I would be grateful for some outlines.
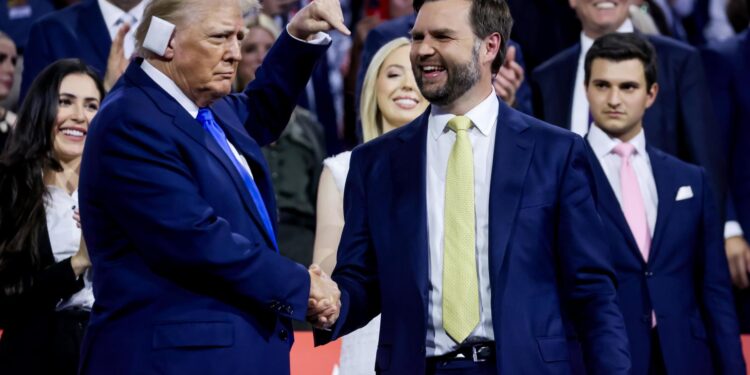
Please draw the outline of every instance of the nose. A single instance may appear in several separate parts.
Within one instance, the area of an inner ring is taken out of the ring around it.
[[[71,106],[71,114],[70,119],[78,123],[82,123],[86,122],[85,109],[83,108],[83,104],[75,104]]]
[[[242,57],[241,52],[241,41],[236,39],[229,41],[228,51],[225,56],[227,60],[237,62],[235,61],[240,61]]]
[[[610,107],[614,108],[618,107],[621,103],[620,91],[616,88],[614,88],[609,91],[607,98],[607,103]]]
[[[408,71],[403,77],[401,84],[402,89],[408,91],[412,91],[416,89],[416,81],[414,75],[411,71]]]
[[[435,51],[431,44],[431,43],[428,37],[425,37],[424,39],[418,42],[413,42],[412,47],[412,55],[416,56],[418,59],[433,55]]]

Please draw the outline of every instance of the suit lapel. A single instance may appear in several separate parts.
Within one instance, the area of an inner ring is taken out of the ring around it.
[[[234,145],[238,152],[244,156],[253,174],[253,179],[260,193],[266,207],[270,219],[275,231],[277,230],[276,212],[272,208],[276,207],[275,196],[272,184],[269,178],[270,172],[260,147],[244,130],[237,127],[229,122],[224,121],[225,117],[218,110],[219,115],[214,116],[224,131],[229,141]],[[252,207],[256,209],[253,213],[257,215],[257,208],[253,202]],[[248,197],[252,199],[248,192]]]
[[[622,208],[602,167],[587,139],[586,144],[590,163],[592,167],[595,181],[598,206],[609,217],[625,238],[628,247],[636,258],[643,263],[647,262],[642,255],[624,215]]]
[[[104,22],[100,8],[96,0],[92,0],[82,5],[81,15],[78,19],[78,30],[83,30],[83,34],[80,39],[86,38],[90,41],[99,59],[100,64],[91,64],[95,66],[103,66],[105,70],[112,41],[107,27]],[[102,78],[106,72],[101,72]]]
[[[497,124],[492,170],[489,205],[489,259],[491,267],[491,276],[501,269],[505,256],[508,242],[514,223],[516,219],[525,180],[533,154],[534,140],[528,125],[520,115],[502,102],[500,102]]]
[[[410,250],[407,259],[411,263],[412,275],[420,293],[426,321],[427,308],[429,289],[429,274],[428,267],[429,261],[428,246],[429,242],[427,224],[426,191],[426,146],[430,108],[426,112],[405,129],[399,136],[400,143],[390,157],[390,166],[394,196],[392,204],[397,213],[393,218],[399,222],[394,227],[398,231],[393,238],[406,242],[397,244],[402,248]]]
[[[651,147],[647,146],[647,150],[651,164],[657,190],[658,202],[657,218],[649,256],[649,263],[655,258],[655,254],[659,251],[659,246],[662,241],[669,222],[669,215],[674,205],[677,191],[679,187],[675,184],[675,180],[673,170],[669,167],[667,158],[665,154]]]
[[[233,163],[209,133],[205,131],[199,123],[193,118],[167,93],[145,74],[140,67],[141,58],[130,64],[125,73],[126,79],[131,80],[146,93],[162,112],[172,117],[174,125],[207,150],[217,159],[224,168],[233,182],[247,210],[270,244],[274,243],[265,229],[256,207],[248,190]],[[225,131],[229,127],[221,126]],[[218,122],[219,118],[215,116]]]

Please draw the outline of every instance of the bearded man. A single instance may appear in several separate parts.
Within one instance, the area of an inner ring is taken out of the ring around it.
[[[381,312],[382,321],[375,370],[383,374],[568,374],[572,371],[569,350],[578,346],[572,331],[577,333],[590,374],[627,374],[630,364],[624,321],[616,304],[615,279],[592,196],[591,171],[582,138],[518,112],[500,101],[493,89],[491,77],[502,66],[512,20],[505,0],[429,0],[414,2],[418,13],[412,33],[411,61],[418,86],[431,105],[417,120],[353,150],[345,195],[345,224],[333,278],[341,290],[342,312],[330,331],[315,332],[319,344],[356,330]]]

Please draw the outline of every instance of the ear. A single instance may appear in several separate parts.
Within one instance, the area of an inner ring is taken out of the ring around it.
[[[503,42],[502,37],[499,33],[495,32],[484,38],[484,48],[485,58],[483,63],[487,63],[491,65],[494,60],[499,53],[502,42]]]
[[[574,9],[576,8],[577,4],[577,0],[568,0],[569,6]]]
[[[175,40],[175,36],[174,32],[173,32],[170,38],[164,53],[162,57],[166,60],[170,61],[174,58],[175,52],[174,46]]]
[[[650,89],[648,90],[647,97],[646,108],[648,108],[652,106],[652,105],[655,101],[658,94],[659,88],[659,87],[658,83],[654,83]]]

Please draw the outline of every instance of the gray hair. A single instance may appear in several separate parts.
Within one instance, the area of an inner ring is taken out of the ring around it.
[[[199,0],[152,0],[145,8],[142,21],[138,26],[135,35],[136,50],[140,56],[145,58],[155,56],[154,53],[143,48],[143,43],[154,16],[162,19],[176,25],[183,23],[188,17],[192,15],[191,8],[199,4],[205,5],[205,1]],[[245,12],[258,7],[258,0],[236,0],[244,14]]]

